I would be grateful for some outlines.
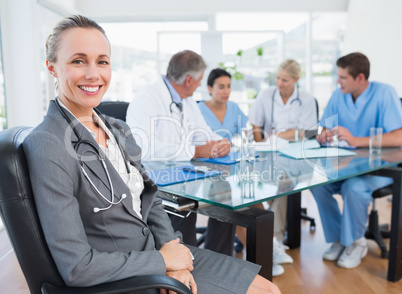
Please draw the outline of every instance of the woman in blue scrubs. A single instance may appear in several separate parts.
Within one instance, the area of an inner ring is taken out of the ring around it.
[[[197,103],[207,123],[214,132],[232,141],[233,136],[241,133],[241,128],[245,127],[248,119],[246,115],[241,111],[238,105],[234,102],[228,101],[231,91],[231,76],[225,69],[217,68],[211,71],[208,77],[207,85],[211,98],[209,101]]]

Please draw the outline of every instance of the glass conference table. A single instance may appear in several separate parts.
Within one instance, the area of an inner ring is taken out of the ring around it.
[[[256,152],[260,156],[252,163],[239,163],[228,165],[195,161],[187,162],[176,162],[175,166],[188,165],[203,166],[223,172],[220,175],[182,183],[159,187],[162,192],[195,200],[199,204],[196,212],[225,222],[247,227],[247,259],[262,266],[260,274],[267,278],[272,280],[272,260],[273,212],[252,207],[252,205],[283,196],[288,195],[288,244],[291,249],[300,246],[301,213],[301,192],[313,187],[338,181],[365,174],[386,176],[394,179],[392,203],[391,233],[389,255],[388,280],[394,282],[400,280],[402,276],[402,203],[401,199],[402,169],[396,166],[402,163],[402,148],[383,148],[381,155],[370,156],[368,149],[357,149],[355,156],[302,159],[294,159],[282,156],[277,152]],[[165,164],[161,162],[143,162],[148,171],[166,168]]]

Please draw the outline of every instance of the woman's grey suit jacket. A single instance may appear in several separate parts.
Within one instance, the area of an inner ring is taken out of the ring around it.
[[[93,188],[81,170],[77,154],[83,156],[83,165],[90,178],[101,193],[110,199],[110,187],[104,168],[94,152],[97,144],[91,134],[69,112],[65,111],[72,121],[82,140],[88,142],[79,144],[75,153],[73,143],[79,141],[53,100],[44,121],[32,131],[23,144],[27,158],[34,196],[42,227],[52,255],[60,273],[67,284],[73,286],[92,285],[121,279],[137,275],[154,274],[165,274],[166,267],[161,254],[157,250],[165,243],[178,237],[174,233],[169,219],[163,209],[160,200],[156,199],[157,188],[140,166],[141,150],[135,142],[127,125],[121,121],[106,117],[126,154],[126,159],[140,171],[144,179],[144,189],[141,195],[141,211],[143,218],[139,218],[132,208],[132,197],[128,188],[106,157],[106,163],[113,185],[116,199],[120,199],[123,193],[128,195],[121,204],[113,205],[110,209],[96,213],[92,212],[94,207],[105,207],[109,205]]]

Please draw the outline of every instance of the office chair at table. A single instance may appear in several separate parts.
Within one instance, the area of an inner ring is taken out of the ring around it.
[[[389,252],[386,245],[385,246],[384,238],[390,238],[389,224],[385,224],[379,225],[378,212],[376,209],[375,200],[387,196],[393,193],[393,186],[392,184],[385,187],[375,190],[372,194],[373,199],[372,204],[372,208],[369,216],[368,225],[365,235],[366,238],[374,240],[377,243],[381,250],[381,258],[388,258]]]
[[[0,214],[31,293],[35,294],[42,293],[61,293],[65,294],[74,293],[86,294],[119,293],[135,292],[150,289],[169,289],[184,294],[192,293],[186,286],[177,280],[163,275],[152,275],[138,276],[118,281],[87,287],[67,287],[57,269],[46,243],[37,213],[25,156],[22,146],[22,142],[32,129],[28,127],[17,127],[0,132]]]
[[[381,250],[381,258],[388,258],[389,252],[386,245],[385,246],[384,238],[390,238],[389,224],[385,224],[379,225],[378,212],[376,209],[375,200],[393,194],[393,186],[392,184],[385,187],[375,190],[372,194],[373,201],[372,202],[372,208],[369,216],[368,225],[365,235],[366,238],[374,240],[379,246]],[[400,98],[401,104],[402,102],[402,98]],[[402,167],[402,164],[397,166]]]
[[[103,114],[126,121],[126,119],[127,109],[129,104],[128,102],[120,101],[104,101],[99,104],[96,108]]]

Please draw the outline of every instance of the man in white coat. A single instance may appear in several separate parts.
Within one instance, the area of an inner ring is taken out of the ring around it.
[[[158,77],[156,81],[140,90],[128,107],[126,120],[138,144],[142,149],[142,161],[173,159],[177,161],[186,161],[197,158],[225,157],[230,151],[230,142],[213,132],[206,123],[192,95],[199,86],[207,66],[201,56],[191,50],[185,50],[174,54],[169,62],[166,76]],[[211,219],[208,224],[207,235],[205,242],[205,248],[226,254],[232,255],[234,239],[234,226]],[[195,229],[196,215],[192,214],[187,219],[171,216],[172,223],[175,230],[180,230],[183,235],[183,241],[187,244],[196,245],[196,233]]]
[[[194,52],[187,50],[176,53],[170,60],[166,76],[161,76],[153,83],[143,88],[134,98],[128,108],[126,120],[131,128],[135,138],[142,148],[142,161],[167,159],[166,157],[181,161],[187,161],[195,157],[201,157],[205,158],[226,156],[230,150],[230,145],[229,141],[214,133],[206,123],[199,109],[195,100],[191,97],[200,84],[203,77],[206,65],[201,56]]]

